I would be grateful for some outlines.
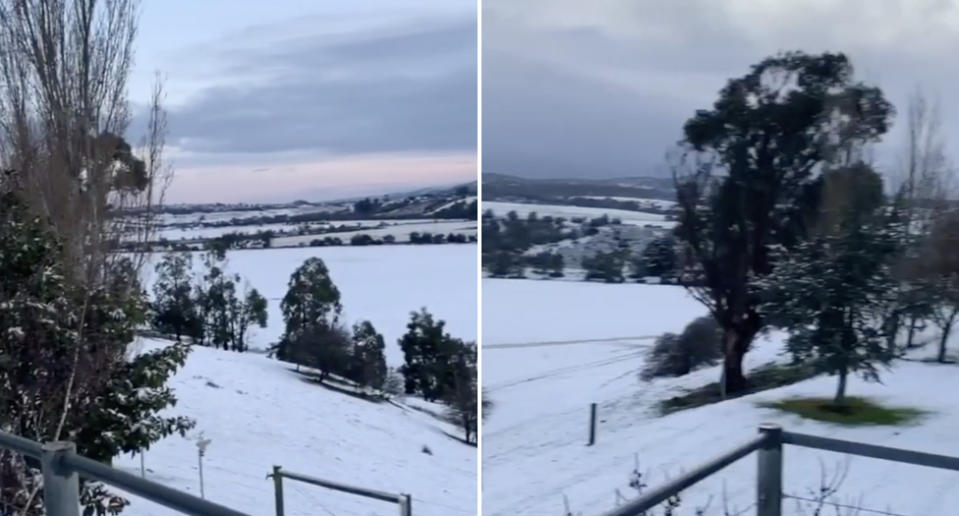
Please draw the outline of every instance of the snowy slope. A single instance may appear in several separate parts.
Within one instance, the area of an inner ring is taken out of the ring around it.
[[[648,486],[655,486],[753,436],[761,422],[774,421],[793,431],[959,456],[959,399],[954,396],[958,367],[899,361],[883,378],[883,384],[869,384],[857,379],[850,382],[849,394],[872,397],[890,405],[914,406],[931,412],[918,425],[903,427],[846,427],[810,421],[759,406],[761,402],[796,396],[830,396],[835,388],[835,378],[822,377],[731,401],[660,417],[652,409],[655,402],[718,378],[718,366],[701,370],[682,378],[641,382],[637,376],[648,339],[625,339],[584,343],[484,348],[483,381],[496,405],[483,430],[484,513],[488,515],[556,515],[561,513],[565,494],[574,513],[590,516],[614,507],[617,489],[625,496],[636,496],[627,484],[637,455]],[[512,343],[631,336],[681,330],[684,324],[705,311],[678,287],[499,280],[483,280],[484,342]],[[850,458],[848,476],[839,494],[840,501],[901,514],[951,516],[959,504],[959,474],[863,458]],[[706,515],[721,515],[724,485],[730,509],[746,509],[755,501],[755,457],[748,457],[683,493],[683,516],[711,500]],[[784,490],[801,496],[819,487],[821,463],[832,473],[844,459],[842,455],[787,446],[785,453]],[[750,369],[780,356],[782,333],[760,340],[745,363]],[[586,447],[589,402],[599,403],[598,441],[594,447]],[[791,499],[784,504],[784,515],[802,514]]]
[[[418,516],[465,515],[476,514],[476,450],[447,436],[458,430],[404,404],[374,403],[332,391],[306,381],[286,364],[254,354],[241,354],[196,347],[171,383],[180,401],[172,412],[197,418],[199,424],[187,440],[176,435],[159,442],[144,455],[148,478],[197,495],[199,490],[196,439],[200,432],[212,441],[203,460],[206,498],[255,515],[273,515],[273,482],[265,478],[275,464],[294,472],[381,490],[412,494],[414,511]],[[346,516],[395,515],[397,506],[286,480],[284,484],[286,515],[294,516],[334,514]],[[175,514],[144,500],[136,500],[125,513],[147,516]],[[140,475],[140,458],[125,456],[114,461],[118,468]],[[145,341],[146,348],[163,344],[157,341]],[[425,445],[432,451],[432,455],[421,452]]]

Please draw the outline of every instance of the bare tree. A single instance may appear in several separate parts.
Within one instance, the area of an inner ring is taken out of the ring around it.
[[[76,335],[71,354],[43,357],[49,362],[32,366],[67,372],[59,382],[45,386],[43,406],[27,409],[32,413],[19,414],[21,429],[30,428],[35,440],[58,440],[70,430],[68,421],[87,410],[112,373],[125,362],[127,341],[103,334],[92,316],[97,297],[106,291],[115,298],[140,302],[139,273],[147,258],[142,245],[123,255],[113,252],[121,239],[147,242],[154,227],[155,208],[161,201],[172,170],[162,161],[167,122],[162,108],[163,90],[159,77],[153,93],[146,135],[138,152],[125,139],[131,119],[128,97],[128,79],[133,60],[139,8],[139,0],[0,0],[0,145],[0,165],[13,178],[5,181],[37,216],[48,223],[60,244],[66,279],[82,296],[67,319]],[[24,478],[24,484],[35,487],[21,506],[26,514],[37,494],[36,483]],[[8,384],[5,388],[15,392],[21,386]]]
[[[901,305],[897,314],[891,319],[895,327],[893,339],[897,333],[902,314],[906,320],[906,347],[913,347],[916,333],[921,329],[923,320],[935,314],[930,312],[936,308],[928,302],[929,296],[923,287],[929,284],[922,275],[929,270],[919,262],[927,259],[918,253],[924,246],[923,241],[928,238],[935,221],[947,210],[954,183],[954,169],[945,152],[945,141],[942,132],[940,105],[937,99],[930,100],[921,87],[917,87],[908,100],[906,136],[902,153],[898,189],[910,238],[914,244],[912,251],[905,253],[894,267],[900,282]]]

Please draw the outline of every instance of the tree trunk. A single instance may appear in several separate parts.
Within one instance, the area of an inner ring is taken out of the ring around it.
[[[942,334],[940,340],[939,347],[938,360],[941,364],[946,362],[946,355],[948,338],[950,337],[952,325],[957,314],[957,312],[953,311],[942,328]]]
[[[918,321],[918,317],[914,315],[911,315],[909,324],[906,344],[906,348],[911,348],[915,345],[913,343],[917,325]]]
[[[839,380],[835,397],[834,402],[834,406],[841,407],[845,405],[845,396],[847,380],[847,376],[848,372],[846,367],[844,366],[839,369]]]
[[[748,384],[744,375],[742,367],[743,358],[756,332],[740,328],[727,328],[724,332],[724,364],[721,383],[721,387],[725,396],[742,392],[747,388]]]

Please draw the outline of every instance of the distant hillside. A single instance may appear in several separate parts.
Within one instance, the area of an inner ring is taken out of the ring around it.
[[[675,192],[672,178],[636,177],[605,179],[530,179],[500,174],[484,174],[482,186],[483,199],[489,201],[525,200],[545,203],[562,201],[569,198],[586,196],[655,199],[671,201],[675,199]]]

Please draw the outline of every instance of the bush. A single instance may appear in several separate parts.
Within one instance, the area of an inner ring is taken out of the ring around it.
[[[641,374],[642,379],[648,381],[655,377],[682,376],[703,365],[713,365],[722,355],[722,330],[711,316],[702,316],[689,323],[680,335],[667,333],[659,337],[651,350]]]

